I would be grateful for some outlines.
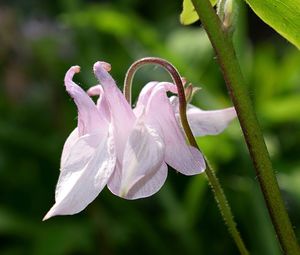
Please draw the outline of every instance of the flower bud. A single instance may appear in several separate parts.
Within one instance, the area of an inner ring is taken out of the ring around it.
[[[226,29],[226,30],[231,28],[233,23],[234,17],[234,0],[219,0],[218,4],[218,8],[217,12],[220,19],[223,25],[223,28]]]

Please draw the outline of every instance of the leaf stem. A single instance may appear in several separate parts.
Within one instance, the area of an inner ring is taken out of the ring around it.
[[[244,135],[256,172],[270,215],[276,232],[284,254],[291,255],[299,255],[300,251],[297,242],[296,237],[286,210],[272,166],[271,160],[267,150],[261,130],[249,96],[246,87],[244,80],[234,49],[230,35],[223,29],[220,21],[209,1],[210,0],[192,0],[195,9],[208,35],[216,53],[218,61],[221,67],[226,84],[232,100],[235,106]]]
[[[186,105],[187,105],[184,91],[184,87],[179,73],[173,65],[167,61],[159,58],[151,57],[147,57],[139,60],[133,63],[128,70],[125,78],[124,87],[124,94],[129,103],[131,103],[131,89],[132,85],[133,77],[136,71],[141,67],[146,64],[154,64],[159,65],[168,71],[172,78],[174,83],[177,87],[179,102],[179,109],[181,122],[187,138],[190,144],[200,150],[200,149],[193,135],[187,119],[186,110]],[[215,199],[220,210],[223,218],[225,222],[228,227],[229,231],[239,250],[242,255],[247,255],[249,254],[237,229],[232,212],[224,192],[218,179],[206,158],[206,169],[205,171],[211,187],[213,191]]]

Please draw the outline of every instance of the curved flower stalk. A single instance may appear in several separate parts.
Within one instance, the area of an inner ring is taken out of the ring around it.
[[[73,97],[78,109],[78,126],[69,136],[64,146],[61,161],[61,170],[56,190],[55,204],[46,215],[44,220],[56,215],[75,214],[84,209],[89,203],[93,201],[103,188],[107,185],[113,194],[128,199],[136,199],[151,196],[161,188],[167,177],[168,165],[184,175],[192,175],[202,173],[205,169],[205,161],[200,151],[194,147],[187,144],[184,135],[177,118],[177,97],[168,98],[166,93],[169,91],[176,94],[178,90],[174,84],[166,82],[151,82],[146,85],[141,92],[135,108],[133,110],[109,73],[110,65],[104,62],[97,62],[94,66],[94,72],[101,85],[90,88],[87,93],[72,81],[73,75],[80,70],[78,66],[71,67],[65,77],[65,84],[67,92]],[[210,134],[216,134],[222,131],[235,116],[234,108],[216,111],[204,111],[190,105],[188,112],[188,117],[193,124],[192,128],[194,133],[203,135]],[[99,96],[96,105],[89,96]],[[220,121],[223,117],[224,121]]]
[[[135,62],[131,65],[126,74],[124,85],[124,94],[129,103],[131,100],[131,92],[133,77],[137,70],[144,65],[149,64],[154,64],[163,67],[170,75],[178,90],[178,99],[170,99],[177,105],[178,103],[179,109],[176,114],[179,115],[181,125],[188,140],[191,145],[200,150],[194,136],[197,132],[191,130],[189,122],[196,123],[200,124],[192,126],[201,127],[203,123],[212,124],[214,119],[218,125],[216,125],[213,133],[217,133],[221,131],[236,114],[233,108],[228,108],[224,110],[215,111],[211,116],[216,116],[214,117],[205,118],[206,112],[189,105],[187,106],[187,101],[189,102],[194,93],[198,90],[190,84],[184,88],[185,80],[184,78],[180,77],[179,73],[173,65],[164,59],[153,57],[146,57]],[[225,223],[228,227],[229,231],[241,254],[248,255],[249,253],[240,235],[233,217],[229,204],[219,181],[213,170],[207,160],[205,160],[207,165],[205,171],[219,208]],[[197,115],[199,118],[192,119]]]

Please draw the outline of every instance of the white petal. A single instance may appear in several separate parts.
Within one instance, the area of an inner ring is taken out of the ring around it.
[[[152,91],[154,88],[159,82],[155,81],[150,81],[152,82],[149,82],[144,86],[139,94],[138,101],[137,100],[137,105],[140,104],[144,104],[142,105],[146,106],[148,100],[152,92]]]
[[[81,211],[91,202],[96,198],[108,181],[114,169],[116,157],[115,156],[114,144],[112,136],[112,129],[110,126],[110,130],[105,138],[98,134],[90,135],[86,135],[82,137],[71,147],[69,157],[64,160],[64,164],[61,166],[62,170],[60,174],[56,190],[55,204],[45,216],[44,220],[56,215],[71,215]]]
[[[99,96],[99,97],[97,101],[97,107],[99,111],[99,113],[100,111],[109,122],[111,118],[109,106],[106,98],[104,95],[104,91],[101,85],[97,85],[88,89],[87,94],[90,96]]]
[[[89,133],[93,133],[97,130],[101,130],[104,119],[102,114],[97,108],[93,101],[81,87],[74,83],[72,79],[75,73],[78,73],[80,69],[79,66],[72,66],[67,72],[64,79],[65,85],[67,91],[74,100],[77,106],[78,110],[78,128],[79,136],[81,136]]]
[[[166,177],[165,168],[161,168],[164,157],[164,145],[162,139],[155,130],[145,125],[142,119],[139,119],[136,123],[126,143],[122,164],[114,174],[108,185],[109,189],[115,194],[122,197],[130,199],[136,199],[142,197],[150,196],[159,189],[164,182]],[[157,173],[160,169],[162,172]],[[147,184],[149,180],[151,183]]]
[[[177,88],[173,83],[167,82],[159,82],[153,81],[146,84],[141,91],[138,98],[136,106],[134,110],[136,117],[138,117],[142,114],[141,113],[146,106],[153,90],[154,90],[157,85],[162,86],[168,89],[168,91],[170,91],[174,93],[177,93]]]
[[[191,107],[187,112],[187,117],[194,135],[197,136],[216,135],[224,131],[224,130],[228,125],[236,116],[236,112],[234,107],[227,108],[220,110],[204,111],[196,107]]]
[[[177,93],[177,88],[173,83],[167,82],[161,82],[153,81],[148,83],[142,88],[142,89],[139,95],[137,103],[136,106],[143,105],[145,108],[146,106],[151,95],[151,94],[157,85],[161,87],[167,88],[165,89],[174,93]]]
[[[70,151],[73,146],[77,141],[79,139],[78,128],[75,128],[71,133],[67,139],[64,145],[61,158],[61,165],[64,165],[65,163],[65,161],[69,155]]]
[[[132,200],[151,196],[152,195],[159,191],[165,182],[167,178],[168,173],[168,169],[167,164],[163,162],[159,169],[151,175],[151,174],[146,175],[138,181],[135,184],[124,197],[124,198]]]
[[[116,144],[117,154],[119,158],[122,158],[126,142],[134,124],[136,119],[131,107],[127,101],[122,93],[117,86],[115,82],[108,72],[110,68],[110,64],[103,62],[98,62],[94,64],[94,72],[97,78],[102,85],[107,103],[108,103],[115,132],[114,134],[118,143]]]
[[[194,106],[189,104],[187,108],[187,117],[192,131],[195,136],[216,135],[224,131],[224,130],[229,124],[236,116],[236,112],[234,107],[227,108],[218,110],[212,110],[206,111]],[[172,104],[174,110],[176,113],[176,117],[180,123],[180,119],[178,111],[178,97],[171,97],[170,100]]]
[[[166,163],[178,171],[186,175],[192,175],[197,174],[203,172],[205,168],[205,164],[204,159],[200,151],[193,147],[188,145],[186,142],[185,136],[182,131],[178,124],[172,107],[166,94],[166,88],[163,86],[157,85],[153,91],[149,100],[146,111],[147,121],[153,125],[158,129],[161,128],[163,135],[166,148],[165,157]]]

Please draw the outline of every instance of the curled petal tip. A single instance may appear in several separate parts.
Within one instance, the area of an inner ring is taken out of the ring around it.
[[[80,66],[76,65],[77,66],[72,66],[67,72],[65,76],[65,79],[63,80],[68,81],[72,80],[73,77],[75,73],[79,73],[80,71]]]
[[[80,71],[80,66],[76,65],[77,66],[72,66],[71,68],[74,72],[75,73],[79,73]]]
[[[94,71],[95,71],[100,68],[102,68],[106,71],[109,72],[111,69],[111,65],[109,63],[101,61],[96,62],[94,65],[94,69],[93,67]]]
[[[90,96],[97,96],[102,94],[103,92],[103,87],[102,89],[101,85],[98,85],[94,86],[90,88],[87,90],[87,94]]]
[[[80,66],[76,65],[77,66],[73,66],[67,71],[67,75],[69,72],[70,75],[74,75],[75,73],[79,73],[80,71]]]

